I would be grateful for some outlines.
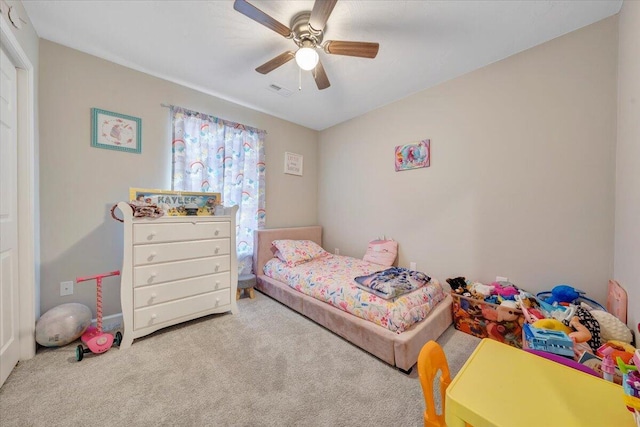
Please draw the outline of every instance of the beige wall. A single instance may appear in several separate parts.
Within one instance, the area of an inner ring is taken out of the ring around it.
[[[618,114],[616,168],[615,260],[614,277],[627,289],[629,305],[628,325],[636,333],[636,344],[640,339],[637,325],[640,321],[640,170],[640,1],[625,1],[619,16],[618,100]]]
[[[551,289],[556,284],[567,283],[582,289],[602,303],[605,299],[607,282],[613,273],[614,198],[616,115],[617,15],[321,132],[319,146],[318,219],[324,227],[324,245],[331,251],[338,246],[344,254],[361,257],[370,239],[383,234],[399,241],[399,262],[402,267],[417,261],[417,268],[443,280],[457,275],[490,283],[498,274],[533,292]],[[394,146],[430,138],[432,159],[430,168],[394,172]]]
[[[265,146],[267,169],[266,207],[268,227],[309,225],[317,222],[316,196],[317,186],[317,168],[314,160],[317,152],[317,132],[273,117],[115,64],[45,40],[40,41],[40,111],[41,157],[40,162],[42,219],[41,224],[41,306],[42,312],[64,302],[79,302],[95,307],[95,286],[76,284],[74,296],[59,297],[59,283],[79,276],[96,274],[121,268],[122,258],[122,224],[110,218],[109,208],[116,202],[127,199],[129,187],[159,188],[170,189],[171,153],[171,133],[169,109],[161,107],[162,103],[182,106],[268,131]],[[142,118],[142,155],[90,147],[90,111],[94,107]],[[106,279],[104,283],[104,315],[120,312],[119,281]],[[304,177],[283,174],[284,151],[292,151],[304,155]]]

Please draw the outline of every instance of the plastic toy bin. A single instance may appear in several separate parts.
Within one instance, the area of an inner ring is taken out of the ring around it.
[[[515,309],[486,302],[481,300],[463,296],[452,292],[453,302],[452,306],[454,323],[455,328],[461,331],[480,338],[490,338],[508,344],[517,348],[522,348],[522,326],[525,322],[524,316],[521,310]]]

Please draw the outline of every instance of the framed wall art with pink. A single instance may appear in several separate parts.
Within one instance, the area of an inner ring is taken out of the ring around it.
[[[396,146],[395,151],[395,171],[402,171],[411,169],[429,167],[430,165],[430,141],[428,138],[417,143],[414,143]]]

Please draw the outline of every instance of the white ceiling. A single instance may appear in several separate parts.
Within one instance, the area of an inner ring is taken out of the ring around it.
[[[295,50],[294,43],[234,10],[232,0],[200,1],[104,1],[93,0],[71,1],[46,1],[22,0],[38,36],[143,72],[199,90],[316,130],[324,129],[587,25],[619,12],[623,0],[581,1],[377,1],[338,1],[327,23],[324,40],[370,41],[381,43],[378,55],[375,60],[319,53],[332,87],[319,92],[310,72],[302,72],[302,91],[298,90],[299,71],[293,60],[266,75],[256,73],[255,68],[287,50]],[[248,1],[288,27],[295,13],[313,8],[313,1]],[[288,99],[267,89],[271,83],[293,91]]]

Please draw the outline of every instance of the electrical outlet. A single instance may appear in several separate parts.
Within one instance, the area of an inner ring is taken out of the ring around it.
[[[496,281],[499,282],[507,282],[510,280],[506,277],[498,276],[496,276]]]
[[[340,253],[340,252],[339,248],[335,248],[334,250],[334,254],[339,255]]]
[[[73,289],[74,283],[75,282],[71,281],[60,282],[60,296],[65,296],[72,295],[73,293]]]
[[[410,262],[410,270],[414,270],[415,272],[416,268],[416,262]]]

